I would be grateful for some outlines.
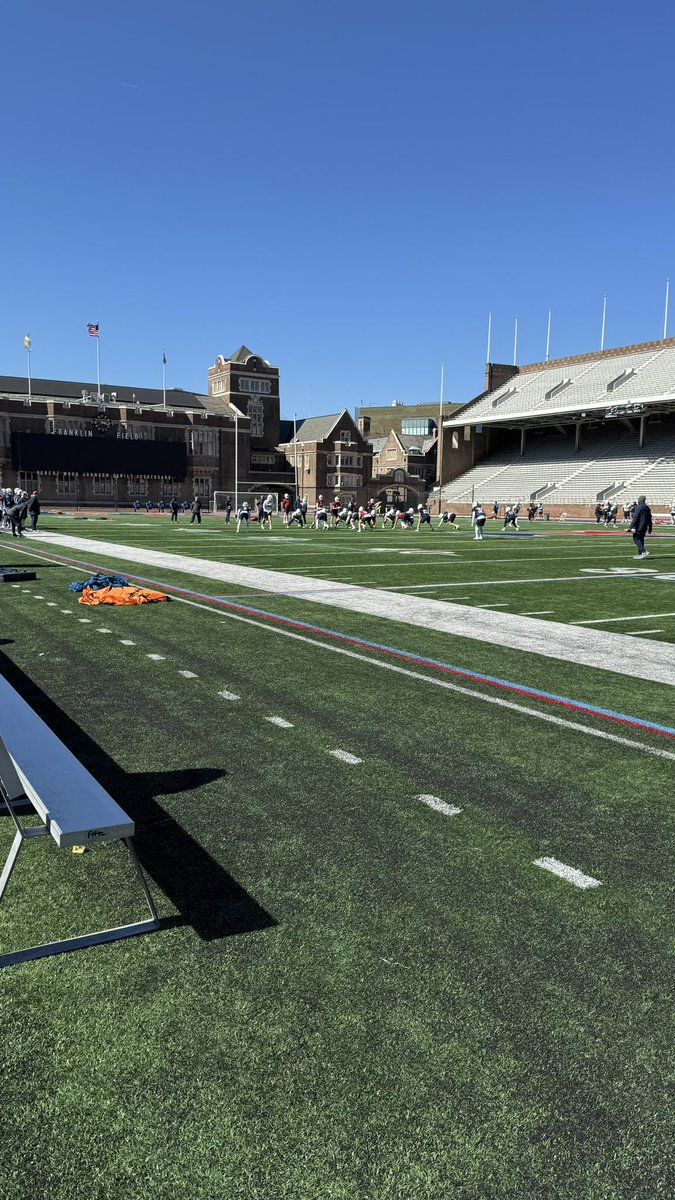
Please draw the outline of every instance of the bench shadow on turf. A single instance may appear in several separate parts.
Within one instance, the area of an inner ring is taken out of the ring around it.
[[[192,791],[227,774],[223,769],[195,768],[156,772],[126,772],[11,661],[0,651],[0,672],[15,689],[120,804],[136,824],[135,847],[142,866],[178,911],[179,916],[161,919],[162,929],[182,924],[190,924],[201,939],[208,941],[274,927],[278,923],[189,833],[162,808],[155,797],[173,793]]]

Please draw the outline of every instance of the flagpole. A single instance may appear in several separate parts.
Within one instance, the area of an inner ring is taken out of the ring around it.
[[[669,277],[666,283],[665,315],[664,316],[664,335],[663,333],[664,341],[668,336],[668,328],[669,306]]]
[[[491,360],[491,345],[492,323],[492,314],[490,311],[488,318],[488,326],[487,349],[487,356],[486,361],[488,365]]]
[[[96,351],[97,365],[97,398],[99,401],[101,397],[100,380],[100,326],[97,321]]]
[[[27,369],[28,391],[29,402],[32,398],[32,385],[31,376],[30,357],[31,349],[30,336],[27,332],[25,339],[25,343],[27,356]]]
[[[439,499],[439,517],[440,517],[442,502],[442,478],[443,456],[443,410],[444,388],[444,365],[442,362],[441,369],[438,434],[438,444],[437,453],[438,475]]]
[[[295,500],[298,501],[298,471],[297,448],[297,423],[296,414],[294,413],[293,421],[294,431],[294,471],[295,493]]]
[[[547,334],[546,357],[546,362],[548,362],[550,358],[550,349],[551,327],[551,309],[549,309],[548,316],[548,329]]]
[[[604,350],[605,344],[606,319],[607,305],[607,295],[604,296],[603,307],[602,329],[601,338],[601,351]]]
[[[517,365],[517,359],[518,337],[518,318],[516,315],[515,320],[514,347],[514,353],[513,366]]]
[[[163,407],[166,411],[166,361],[165,350],[163,350],[163,357],[162,361],[163,365]]]

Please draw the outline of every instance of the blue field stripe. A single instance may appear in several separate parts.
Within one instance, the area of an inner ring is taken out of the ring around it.
[[[124,574],[130,578],[166,591],[172,591],[194,598],[310,632],[338,641],[354,645],[451,674],[583,713],[663,736],[675,738],[675,728],[602,707],[464,668],[428,657],[349,635],[288,617],[190,589],[136,575],[125,570]],[[46,551],[39,551],[44,555],[65,563],[96,571],[101,567]]]

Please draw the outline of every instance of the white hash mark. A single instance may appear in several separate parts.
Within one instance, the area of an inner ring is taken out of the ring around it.
[[[534,864],[566,880],[576,886],[582,889],[596,888],[601,886],[601,881],[584,874],[580,871],[564,864],[554,858],[548,857],[544,857],[538,860],[534,860]]]
[[[456,806],[445,803],[433,795],[421,794],[416,798],[429,807],[448,816],[456,815],[462,812],[462,809]]]

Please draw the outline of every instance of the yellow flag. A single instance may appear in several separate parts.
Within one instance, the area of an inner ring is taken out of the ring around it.
[[[24,339],[24,343],[27,350],[30,351],[31,349],[31,340],[29,335],[27,334]]]

